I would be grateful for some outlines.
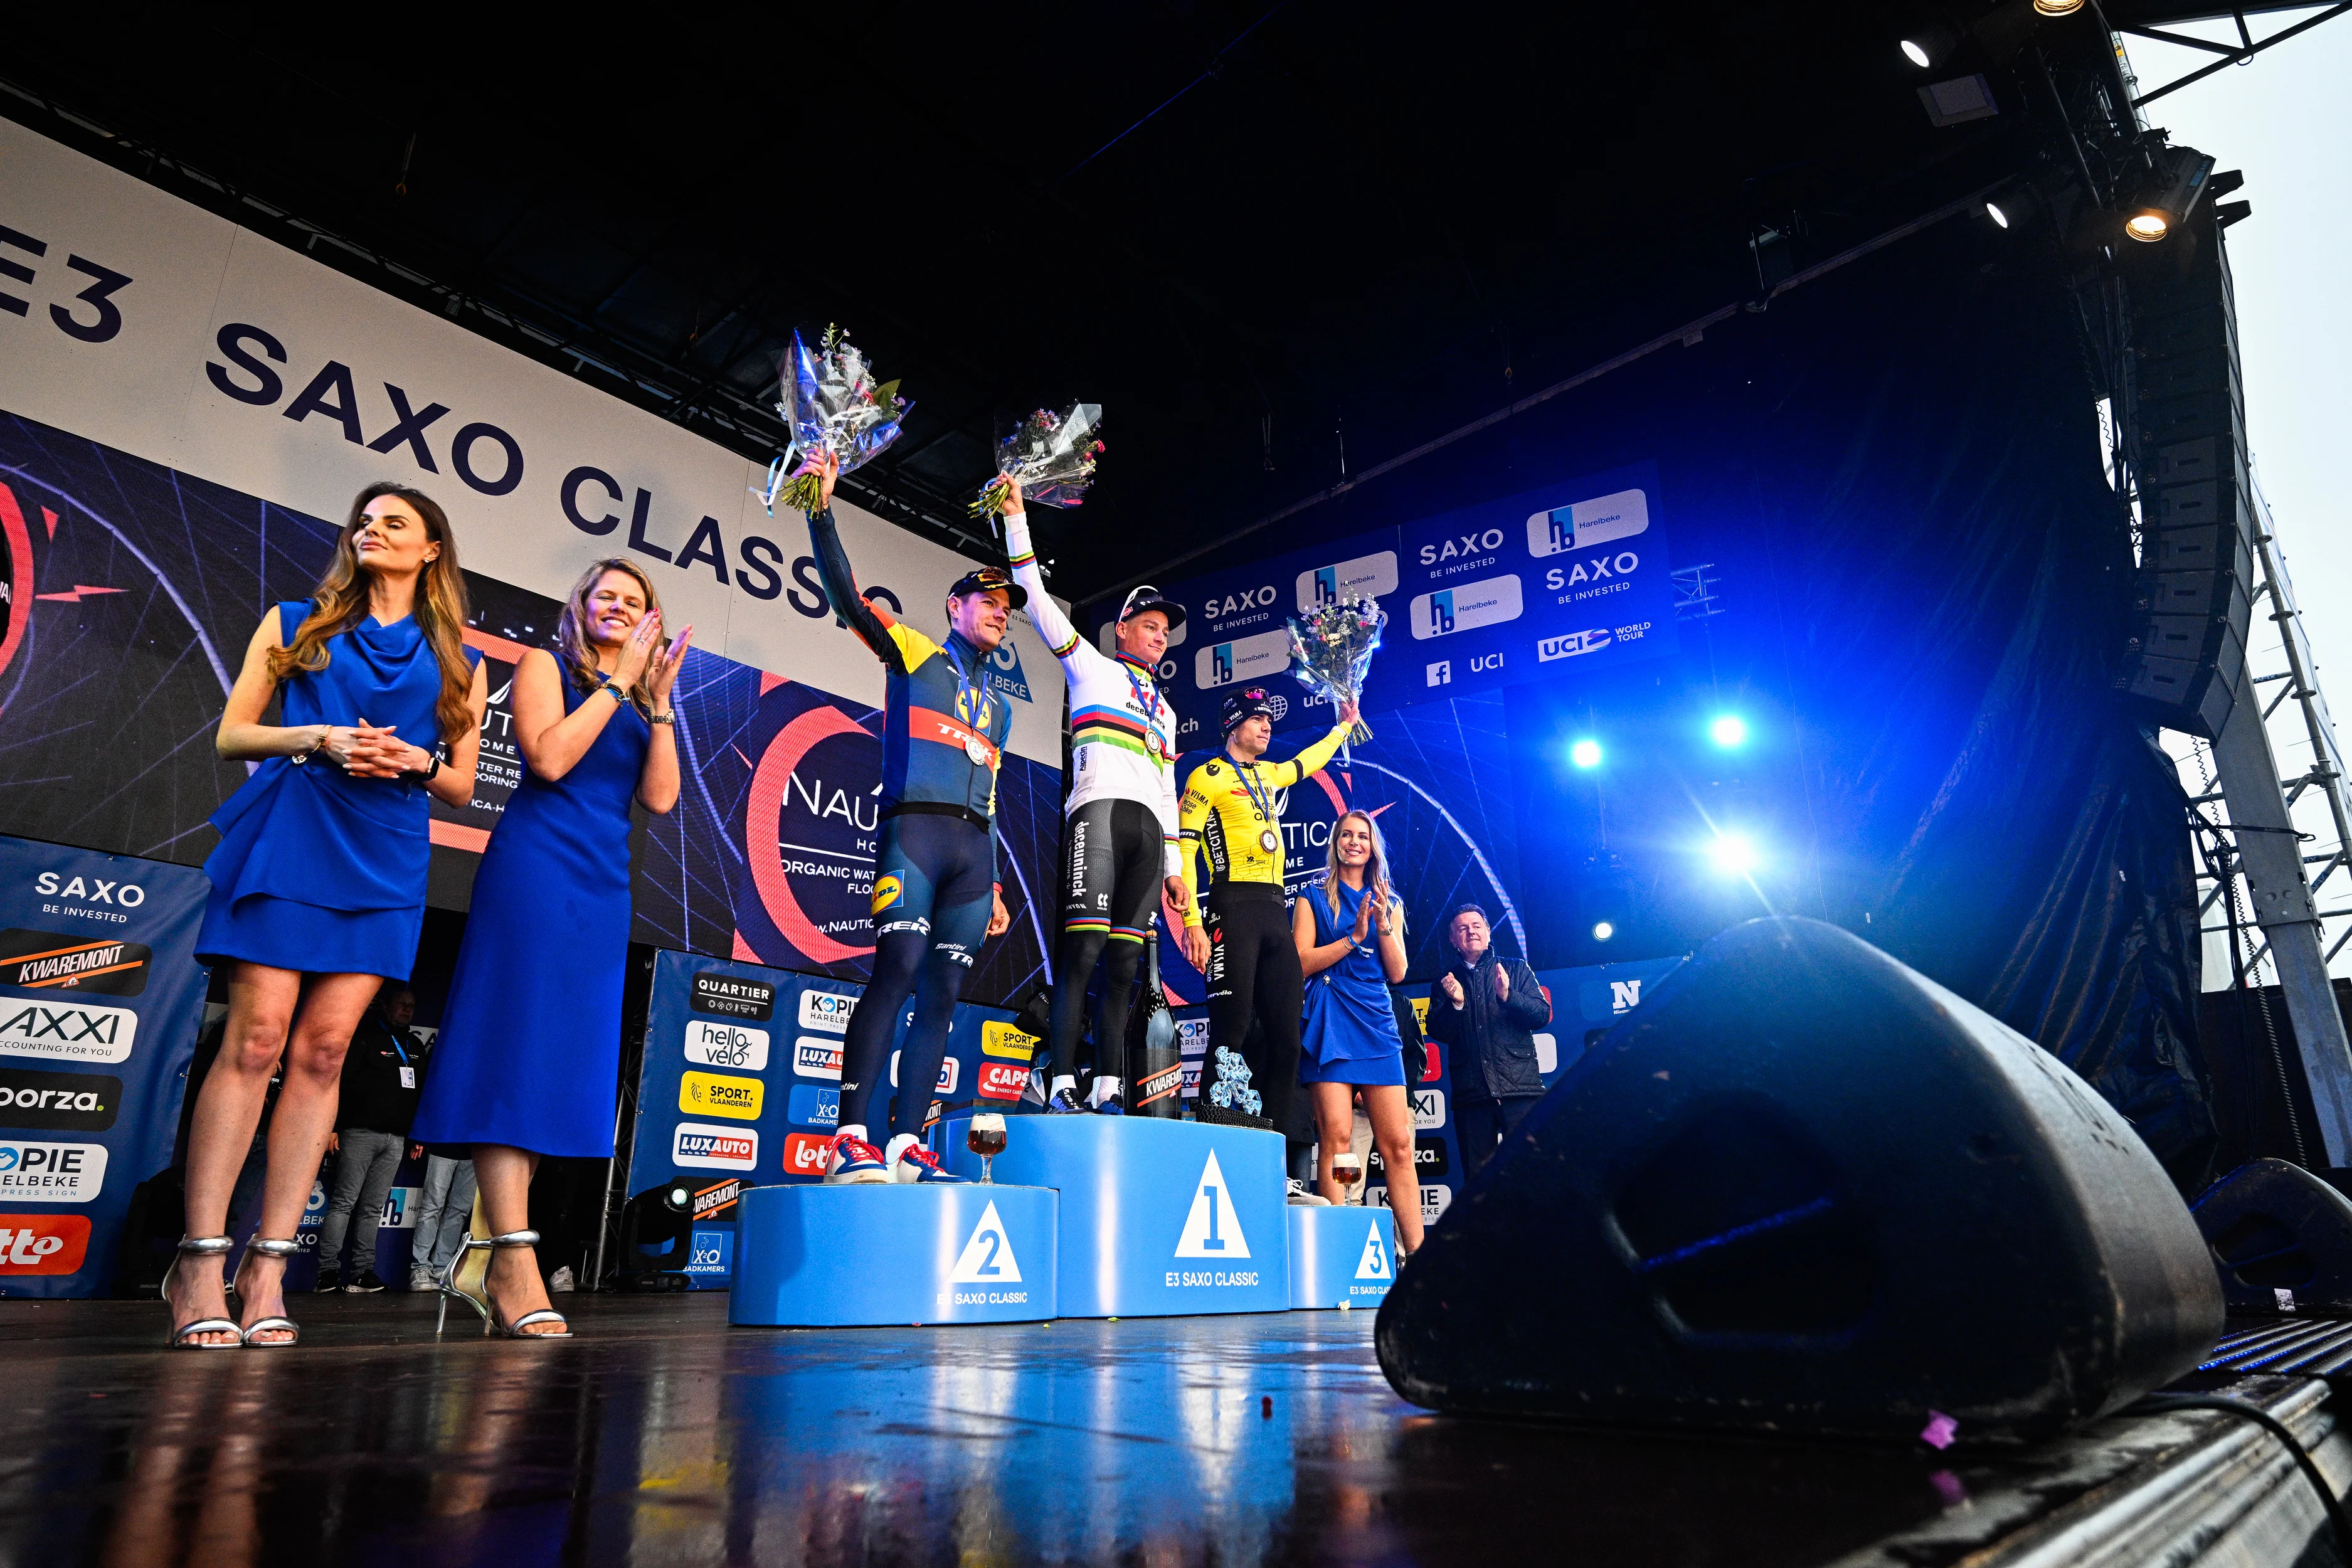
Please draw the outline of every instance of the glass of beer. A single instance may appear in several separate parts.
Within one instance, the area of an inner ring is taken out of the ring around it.
[[[1361,1157],[1351,1149],[1341,1149],[1334,1152],[1332,1159],[1332,1173],[1334,1181],[1344,1189],[1351,1189],[1362,1180],[1363,1171]]]
[[[968,1125],[967,1144],[968,1149],[982,1158],[982,1184],[992,1184],[992,1158],[1005,1149],[1007,1142],[1004,1116],[998,1113],[978,1113],[971,1117]]]

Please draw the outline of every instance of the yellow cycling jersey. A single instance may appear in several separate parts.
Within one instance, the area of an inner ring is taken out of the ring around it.
[[[1282,888],[1286,859],[1276,794],[1317,773],[1335,753],[1350,727],[1342,723],[1293,758],[1277,763],[1238,763],[1228,753],[1221,753],[1192,770],[1178,806],[1181,871],[1187,889],[1193,894],[1186,917],[1187,925],[1202,925],[1195,854],[1207,856],[1211,888],[1232,883],[1259,883]]]

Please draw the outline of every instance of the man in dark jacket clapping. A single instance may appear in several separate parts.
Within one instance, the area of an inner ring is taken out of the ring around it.
[[[1433,985],[1427,1034],[1451,1047],[1454,1118],[1466,1175],[1476,1172],[1544,1091],[1532,1036],[1550,1021],[1551,1006],[1531,969],[1522,961],[1503,961],[1492,951],[1490,926],[1482,908],[1465,903],[1451,915],[1448,934],[1458,958]]]

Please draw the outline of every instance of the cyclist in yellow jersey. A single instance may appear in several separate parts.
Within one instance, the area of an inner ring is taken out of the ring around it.
[[[1355,704],[1341,704],[1335,728],[1294,758],[1276,764],[1260,763],[1271,739],[1272,700],[1263,688],[1252,687],[1225,699],[1222,717],[1227,750],[1192,771],[1178,806],[1181,869],[1188,891],[1197,892],[1186,911],[1185,951],[1207,980],[1210,1063],[1220,1047],[1234,1049],[1247,1061],[1269,1121],[1289,1138],[1299,1058],[1305,982],[1283,891],[1286,857],[1278,809],[1281,794],[1328,763],[1356,721]],[[1261,1023],[1260,1045],[1254,1053],[1245,1047],[1253,1012]],[[1196,879],[1195,854],[1207,858],[1210,878],[1204,889]]]

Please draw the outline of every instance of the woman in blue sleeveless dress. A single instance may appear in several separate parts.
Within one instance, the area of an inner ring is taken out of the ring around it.
[[[220,1051],[200,1090],[189,1131],[185,1236],[163,1284],[176,1348],[293,1344],[299,1331],[283,1314],[282,1276],[337,1113],[341,1064],[361,1015],[385,979],[406,979],[415,956],[427,887],[429,797],[460,807],[470,800],[486,689],[477,656],[461,643],[467,611],[453,536],[443,510],[421,491],[383,483],[362,490],[337,539],[333,559],[310,601],[276,605],[252,637],[217,730],[219,755],[259,765],[210,821],[223,837],[205,866],[213,883],[196,956],[226,973],[230,1005]],[[222,1273],[228,1204],[281,1056],[286,1075],[269,1131],[261,1222],[236,1274],[243,1325],[227,1321]],[[273,696],[280,703],[279,723],[264,722]]]
[[[662,647],[660,605],[650,580],[634,563],[614,558],[593,564],[570,594],[555,631],[556,650],[531,649],[518,667],[513,689],[515,731],[527,772],[496,826],[477,873],[466,932],[412,1137],[425,1143],[471,1143],[478,1186],[477,1233],[446,1271],[442,1289],[472,1303],[489,1328],[517,1338],[569,1337],[565,1321],[549,1308],[528,1225],[530,1181],[541,1155],[608,1158],[613,1154],[624,982],[630,921],[631,799],[659,815],[674,807],[680,786],[669,695],[693,628]]]
[[[1300,1077],[1312,1094],[1318,1132],[1318,1178],[1324,1197],[1337,1199],[1341,1193],[1332,1175],[1332,1154],[1349,1146],[1353,1134],[1352,1100],[1360,1093],[1393,1194],[1397,1173],[1416,1173],[1412,1120],[1402,1065],[1402,1045],[1388,988],[1407,971],[1402,906],[1390,896],[1384,839],[1370,815],[1351,809],[1333,826],[1325,879],[1302,889],[1294,905],[1294,936],[1307,979]],[[1401,1260],[1419,1249],[1423,1230],[1419,1201],[1391,1205]]]

